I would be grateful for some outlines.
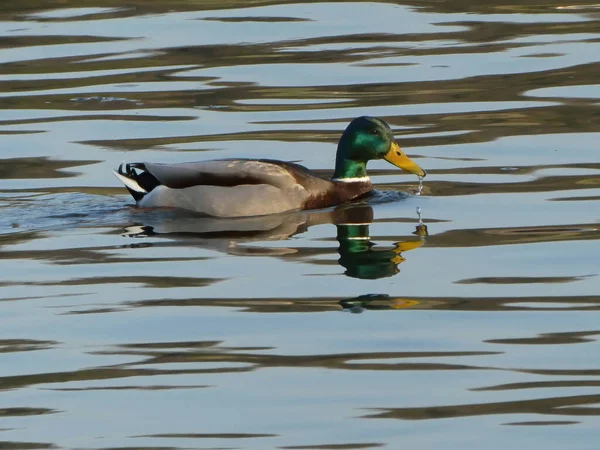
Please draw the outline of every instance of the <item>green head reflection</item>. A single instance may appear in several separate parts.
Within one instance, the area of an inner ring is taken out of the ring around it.
[[[402,253],[419,247],[423,245],[427,236],[427,226],[419,222],[413,234],[418,235],[419,239],[403,241],[395,243],[392,249],[380,249],[370,240],[369,227],[373,220],[373,209],[369,206],[365,205],[343,211],[347,217],[341,217],[344,221],[336,221],[337,233],[337,239],[339,243],[338,251],[340,256],[338,262],[346,269],[345,274],[350,277],[362,279],[378,279],[392,276],[399,272],[398,265],[405,260]]]

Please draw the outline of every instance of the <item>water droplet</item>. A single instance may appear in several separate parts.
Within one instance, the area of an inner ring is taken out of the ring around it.
[[[416,194],[417,195],[421,195],[423,188],[423,177],[419,176],[418,175],[419,183],[418,190]]]
[[[421,214],[422,214],[421,208],[419,207],[417,207],[416,210],[419,220],[419,225],[422,225],[423,223]]]

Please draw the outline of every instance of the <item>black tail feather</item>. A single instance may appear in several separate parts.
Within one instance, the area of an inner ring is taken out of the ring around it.
[[[145,167],[144,163],[123,163],[118,166],[117,172],[122,175],[134,181],[147,192],[145,193],[136,191],[126,186],[126,187],[134,199],[138,201],[144,197],[148,193],[161,184]]]

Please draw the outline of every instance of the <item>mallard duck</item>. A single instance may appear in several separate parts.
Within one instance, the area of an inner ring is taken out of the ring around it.
[[[330,180],[316,175],[303,166],[293,163],[267,159],[229,159],[173,164],[146,163],[142,162],[122,164],[114,173],[123,183],[140,207],[170,207],[186,209],[216,217],[235,217],[274,214],[295,210],[317,209],[338,205],[357,198],[371,191],[373,187],[366,171],[367,161],[375,159],[383,159],[407,172],[423,177],[427,173],[407,157],[395,141],[392,130],[386,122],[378,118],[364,116],[355,119],[347,126],[338,143],[334,175]]]

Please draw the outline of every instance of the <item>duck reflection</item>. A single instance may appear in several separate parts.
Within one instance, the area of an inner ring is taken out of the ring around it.
[[[391,297],[386,294],[366,294],[354,298],[342,300],[338,303],[344,310],[348,310],[352,313],[361,313],[365,310],[384,310],[409,308],[419,304],[419,301],[408,299]]]
[[[140,246],[195,246],[235,255],[254,256],[302,256],[309,253],[313,256],[322,249],[293,248],[244,245],[254,242],[280,241],[305,232],[312,226],[326,224],[336,225],[339,258],[338,263],[345,268],[345,275],[354,278],[373,280],[392,276],[399,272],[398,265],[405,261],[403,253],[421,247],[425,242],[428,235],[427,226],[419,219],[413,234],[419,238],[394,243],[392,248],[381,249],[371,241],[369,229],[374,220],[373,208],[366,204],[342,205],[332,210],[307,212],[259,217],[228,219],[182,215],[178,212],[152,213],[144,216],[144,225],[138,224],[127,227],[125,235],[129,237],[160,237],[169,238],[169,243],[149,242]],[[330,252],[323,248],[323,253]]]

